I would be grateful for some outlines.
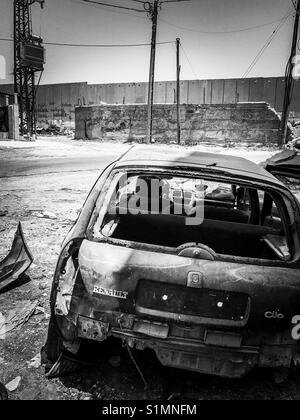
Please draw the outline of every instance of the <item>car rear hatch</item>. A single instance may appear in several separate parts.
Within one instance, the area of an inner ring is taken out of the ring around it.
[[[190,258],[159,252],[145,251],[85,240],[80,248],[79,261],[82,283],[80,287],[75,288],[74,304],[71,310],[76,311],[78,315],[98,319],[100,314],[130,314],[133,319],[143,319],[161,322],[222,327],[233,329],[250,328],[283,331],[290,327],[292,318],[297,312],[300,295],[299,272],[288,268],[262,266],[220,261],[209,261]]]

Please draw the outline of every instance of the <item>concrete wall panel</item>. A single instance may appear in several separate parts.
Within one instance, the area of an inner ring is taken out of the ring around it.
[[[55,85],[53,91],[53,118],[55,121],[59,121],[62,120],[62,86],[60,85]]]
[[[172,104],[176,103],[176,82],[167,82],[166,85],[166,103],[168,104]],[[181,104],[182,102],[182,96],[181,98]]]
[[[93,105],[98,103],[97,100],[97,85],[88,85],[87,89],[87,93],[88,99],[87,97],[88,105]]]
[[[188,93],[189,91],[188,98],[188,104],[203,104],[203,81],[192,80],[194,81],[188,81]]]
[[[277,111],[281,112],[283,107],[284,99],[285,84],[285,80],[282,76],[282,78],[278,78],[276,82],[276,100],[275,107]]]
[[[72,121],[72,116],[71,112],[73,107],[71,103],[71,86],[69,85],[63,85],[62,88],[62,93],[61,97],[62,105],[62,118],[66,124],[70,124]]]
[[[249,100],[249,79],[241,79],[237,80],[237,102],[248,102]]]
[[[54,89],[50,86],[47,86],[46,89],[46,105],[47,119],[49,122],[53,121],[54,117],[53,111],[54,109],[54,101],[53,97],[54,93]]]
[[[213,80],[212,83],[212,90],[211,94],[212,102],[210,103],[217,104],[223,104],[224,102],[224,87],[225,81],[223,80]]]
[[[147,99],[147,94],[148,84],[146,83],[137,83],[136,86],[136,103],[140,104],[145,103],[146,103]]]
[[[188,81],[181,81],[180,84],[180,96],[181,104],[188,104],[189,89],[189,85]],[[176,86],[176,83],[175,84]],[[176,90],[176,87],[175,88]]]
[[[134,104],[136,101],[136,84],[134,83],[130,83],[132,84],[126,84],[124,87],[125,104]]]
[[[264,100],[270,104],[273,108],[275,107],[276,97],[276,78],[271,78],[267,79],[264,79]]]
[[[264,79],[258,78],[254,78],[256,79],[250,79],[249,92],[249,101],[251,102],[264,101]]]
[[[237,99],[237,80],[231,79],[229,79],[224,81],[224,103],[236,103]]]
[[[154,87],[154,103],[158,104],[162,104],[166,103],[166,84],[163,82],[155,82]]]

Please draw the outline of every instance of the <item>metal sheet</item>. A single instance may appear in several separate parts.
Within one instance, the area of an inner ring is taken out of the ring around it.
[[[8,255],[0,264],[0,292],[2,291],[16,281],[21,275],[25,273],[32,263],[33,262],[33,258],[29,250],[25,241],[22,229],[21,223],[19,223],[18,227],[13,243],[11,250]]]

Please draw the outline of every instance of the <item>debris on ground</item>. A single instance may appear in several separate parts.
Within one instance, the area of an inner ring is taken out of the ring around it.
[[[35,357],[30,360],[30,362],[28,362],[28,366],[29,368],[38,369],[41,365],[41,355],[39,352]]]
[[[8,255],[0,264],[0,292],[2,291],[19,279],[20,276],[25,273],[32,263],[33,262],[33,258],[25,241],[24,237],[21,223],[19,223],[18,228],[13,241],[12,247]]]
[[[24,324],[33,316],[38,305],[37,301],[33,302],[27,301],[20,301],[17,308],[10,311],[9,312],[6,317],[2,316],[0,318],[0,340],[4,340],[6,337],[6,335],[19,327]]]
[[[41,218],[53,220],[57,220],[58,219],[57,215],[51,212],[47,211],[43,212],[35,213],[33,213],[33,217],[34,216],[38,218]]]
[[[74,136],[75,132],[73,129],[64,127],[61,125],[52,124],[47,127],[46,126],[42,127],[37,127],[37,133],[40,135],[62,136]]]
[[[46,312],[44,308],[40,306],[38,306],[35,310],[35,315],[38,315],[45,314],[45,312]]]
[[[10,392],[12,392],[16,391],[19,386],[21,382],[22,377],[18,376],[6,385],[6,389]]]

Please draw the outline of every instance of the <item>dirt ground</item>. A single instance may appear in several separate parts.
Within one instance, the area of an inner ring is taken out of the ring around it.
[[[100,173],[94,170],[63,173],[49,173],[41,175],[19,176],[11,176],[0,179],[0,261],[8,254],[19,220],[21,221],[26,239],[35,261],[27,273],[28,278],[16,288],[0,296],[0,312],[4,316],[12,309],[23,307],[28,301],[33,302],[37,301],[40,308],[27,322],[0,341],[0,381],[6,384],[18,377],[22,377],[17,389],[9,394],[11,400],[47,400],[110,399],[117,400],[140,399],[166,399],[174,393],[178,399],[211,399],[216,400],[239,399],[300,399],[300,371],[294,370],[286,383],[276,386],[269,371],[257,370],[242,380],[226,380],[162,367],[151,352],[135,352],[135,357],[149,385],[147,391],[126,350],[116,346],[104,350],[97,346],[90,349],[95,362],[79,373],[63,378],[52,380],[46,380],[43,367],[32,365],[31,360],[38,355],[45,340],[49,315],[49,296],[52,278],[61,243],[74,222],[87,194]],[[121,154],[128,146],[78,142],[67,139],[51,139],[41,140],[34,144],[24,144],[0,143],[0,162],[13,162],[36,158],[81,156],[90,153],[91,149],[96,153],[106,154],[107,148]],[[257,161],[263,160],[275,150],[236,150],[231,150],[231,154],[246,155]],[[55,219],[40,218],[44,210],[55,214]],[[120,357],[120,366],[114,367],[110,359],[112,355]]]

